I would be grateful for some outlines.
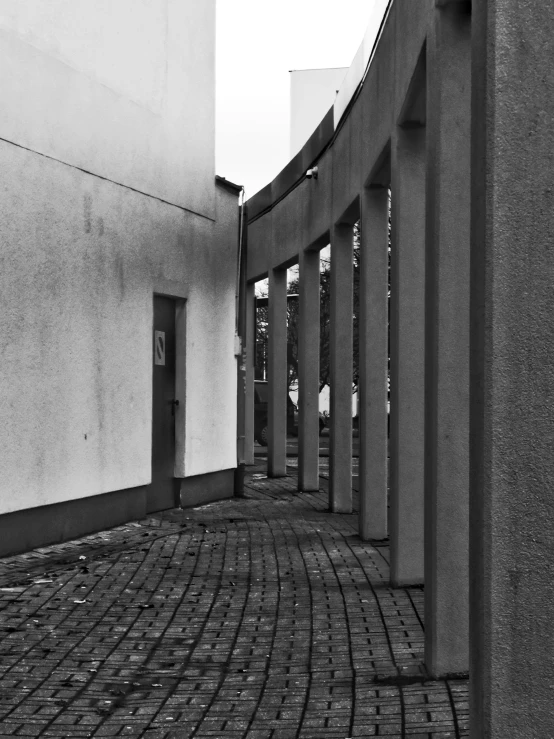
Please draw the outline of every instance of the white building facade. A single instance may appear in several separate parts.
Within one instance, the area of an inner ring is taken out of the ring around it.
[[[109,526],[178,504],[190,505],[232,494],[236,452],[236,359],[234,350],[238,215],[238,188],[220,179],[216,185],[214,166],[214,100],[215,0],[101,0],[3,0],[0,4],[0,60],[5,73],[0,80],[0,158],[3,176],[0,191],[2,381],[0,385],[2,480],[0,484],[0,554],[19,551]]]
[[[294,70],[290,70],[290,157],[293,158],[300,150],[317,127],[324,116],[334,104],[336,97],[349,68],[339,68],[329,68]]]

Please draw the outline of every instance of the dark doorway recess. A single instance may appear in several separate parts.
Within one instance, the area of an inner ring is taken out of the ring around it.
[[[152,512],[176,506],[177,482],[174,476],[175,452],[175,413],[179,401],[175,396],[176,358],[175,301],[170,298],[154,296],[154,315],[152,339],[153,389],[152,429],[152,482],[147,491],[147,511]]]

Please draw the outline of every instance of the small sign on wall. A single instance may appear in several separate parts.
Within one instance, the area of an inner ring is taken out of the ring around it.
[[[165,366],[165,332],[161,331],[155,331],[154,344],[154,355],[155,365],[160,365]]]

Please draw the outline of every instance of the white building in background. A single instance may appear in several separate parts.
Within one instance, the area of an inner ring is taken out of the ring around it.
[[[290,157],[293,158],[301,149],[334,103],[338,92],[348,70],[348,68],[331,68],[296,70],[290,70]]]
[[[2,353],[0,392],[2,479],[0,483],[0,554],[19,551],[138,518],[150,511],[232,495],[236,450],[236,363],[234,343],[239,188],[220,178],[216,185],[214,166],[214,90],[215,0],[47,0],[5,0],[0,12],[0,111],[1,211],[0,329]]]

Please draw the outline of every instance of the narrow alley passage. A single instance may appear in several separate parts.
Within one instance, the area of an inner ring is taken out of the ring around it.
[[[293,467],[286,478],[268,480],[261,465],[249,468],[245,497],[187,510],[174,510],[71,542],[0,560],[0,737],[108,737],[270,739],[314,739],[380,736],[455,739],[468,736],[467,681],[462,678],[428,681],[421,667],[423,647],[423,589],[394,589],[388,586],[388,542],[364,543],[358,538],[356,516],[328,513],[325,478],[319,493],[297,493]]]

